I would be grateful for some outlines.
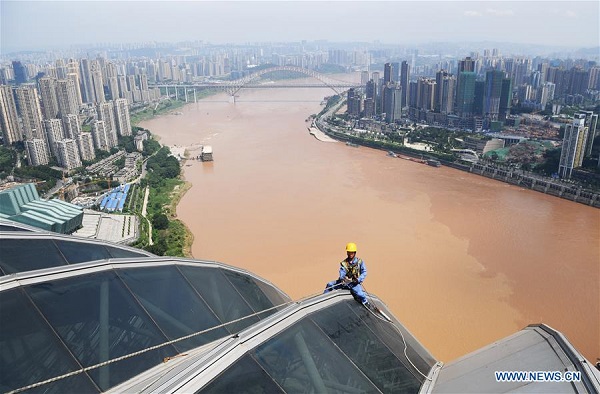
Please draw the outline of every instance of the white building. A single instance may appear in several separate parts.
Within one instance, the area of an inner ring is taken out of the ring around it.
[[[64,116],[70,114],[79,114],[79,106],[77,93],[75,83],[73,79],[62,79],[57,81],[56,94],[58,101],[58,106],[60,113]]]
[[[130,136],[132,133],[130,117],[128,103],[126,99],[118,99],[114,101],[114,107],[115,121],[117,128],[118,133],[122,136]]]
[[[65,137],[63,129],[61,119],[47,119],[43,121],[43,122],[47,137],[48,144],[51,152],[52,156],[59,159],[59,156],[57,146],[57,142],[62,141]]]
[[[80,156],[82,160],[90,161],[95,159],[95,151],[94,146],[93,137],[92,133],[88,132],[82,132],[75,137],[76,141],[77,141],[79,150]]]
[[[101,150],[108,151],[117,144],[112,144],[112,138],[110,137],[110,133],[107,129],[105,121],[94,121],[92,124],[92,134],[95,148]]]
[[[46,136],[42,127],[42,114],[36,87],[32,84],[20,85],[16,90],[17,102],[19,110],[18,112],[22,122],[23,131],[26,139],[42,139],[47,142]]]
[[[107,130],[111,131],[115,131],[116,135],[116,125],[114,112],[113,107],[113,102],[112,101],[108,102],[105,102],[98,104],[97,109],[98,120],[105,121]]]
[[[15,142],[23,140],[23,135],[18,120],[16,105],[11,87],[7,85],[0,85],[0,127],[2,131],[3,141],[6,146],[13,144]]]
[[[69,114],[62,117],[63,122],[63,126],[65,137],[73,139],[82,132],[81,124],[78,115],[74,114]]]
[[[74,139],[65,139],[65,140],[57,142],[57,146],[59,155],[58,159],[61,166],[67,170],[70,170],[82,166],[80,155],[77,143]]]
[[[28,161],[31,166],[47,165],[49,162],[49,157],[47,148],[44,140],[40,139],[33,139],[25,141],[25,143],[28,155]]]
[[[572,123],[567,125],[565,129],[565,133],[562,146],[558,173],[561,178],[569,179],[574,168],[580,167],[583,161],[584,151],[587,139],[587,129],[585,126],[585,114],[576,114]]]

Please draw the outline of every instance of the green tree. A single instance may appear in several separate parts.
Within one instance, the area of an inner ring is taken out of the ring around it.
[[[167,216],[162,213],[160,213],[153,216],[152,223],[153,227],[157,229],[158,230],[162,230],[167,229],[169,225],[169,221]]]

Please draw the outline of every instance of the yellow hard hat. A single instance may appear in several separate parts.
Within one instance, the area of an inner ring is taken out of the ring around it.
[[[348,243],[346,246],[346,251],[349,252],[355,252],[357,251],[357,247],[355,243]]]

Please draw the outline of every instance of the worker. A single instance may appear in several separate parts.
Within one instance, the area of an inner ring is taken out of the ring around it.
[[[356,256],[357,248],[356,243],[348,243],[346,246],[347,257],[340,262],[339,279],[327,283],[324,293],[339,289],[348,289],[357,301],[361,302],[365,307],[370,308],[365,292],[361,285],[367,275],[367,270],[364,261]]]

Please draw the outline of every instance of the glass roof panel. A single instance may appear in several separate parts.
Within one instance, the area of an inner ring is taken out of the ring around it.
[[[256,313],[271,308],[275,305],[286,302],[282,300],[280,303],[274,304],[259,287],[256,282],[251,276],[230,270],[222,269],[225,275]],[[264,313],[257,315],[262,319],[276,312],[276,309],[272,309]]]
[[[118,258],[139,257],[147,257],[147,254],[140,253],[126,249],[123,249],[116,247],[106,245],[105,247],[113,258]]]
[[[113,271],[109,271],[27,286],[27,291],[42,313],[82,365],[86,367],[166,342],[166,338],[125,287]],[[88,372],[100,389],[105,390],[134,376],[162,362],[165,357],[176,355],[176,350],[169,345],[99,368],[93,369]]]
[[[103,245],[91,243],[75,242],[57,239],[55,239],[55,242],[69,263],[72,264],[83,262],[106,259],[111,258],[111,256]]]
[[[239,360],[210,383],[198,392],[207,393],[240,393],[238,394],[253,393],[259,394],[266,393],[284,393],[266,372],[261,368],[251,356],[247,355]]]
[[[382,392],[389,393],[418,392],[422,383],[413,375],[381,340],[368,328],[371,324],[379,324],[371,320],[372,314],[352,299],[321,310],[310,316],[316,323],[329,337],[369,378]],[[356,304],[359,308],[355,314],[352,310]],[[400,339],[397,334],[396,342]]]
[[[6,274],[10,274],[46,268],[59,266],[68,264],[51,239],[21,239],[3,238],[0,243],[0,265]]]
[[[221,323],[214,314],[177,269],[175,266],[161,266],[159,267],[118,270],[118,274],[163,331],[172,340],[213,327],[220,325]],[[208,332],[174,344],[179,351],[189,350],[230,334],[223,328],[218,328]]]
[[[350,303],[349,306],[365,321],[367,325],[377,336],[390,349],[409,371],[423,384],[424,378],[421,374],[427,375],[432,367],[436,362],[433,358],[415,339],[407,330],[401,336],[398,330],[400,329],[386,321],[380,319],[374,316],[361,305],[357,303]],[[409,362],[404,354],[405,345],[406,343],[406,353],[410,360]],[[411,362],[418,368],[418,372],[410,363]],[[392,314],[388,311],[388,315]],[[401,340],[398,340],[399,336]]]
[[[380,391],[350,361],[310,319],[304,319],[287,329],[253,351],[254,356],[269,375],[287,392],[330,393],[376,393]],[[356,346],[361,346],[357,341]]]
[[[227,322],[232,321],[254,313],[248,304],[225,277],[219,268],[196,267],[184,265],[179,265],[179,269],[216,314],[222,322]],[[240,321],[226,326],[227,329],[232,333],[238,332],[260,320],[257,317],[253,316]]]
[[[65,374],[81,368],[67,350],[33,306],[21,289],[6,290],[0,294],[0,392],[7,392]],[[59,380],[39,387],[34,390],[49,393],[80,392],[100,392],[86,373],[82,373],[68,378]]]

